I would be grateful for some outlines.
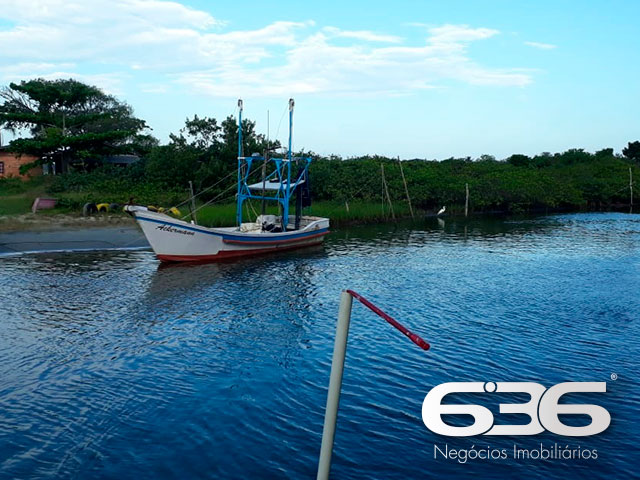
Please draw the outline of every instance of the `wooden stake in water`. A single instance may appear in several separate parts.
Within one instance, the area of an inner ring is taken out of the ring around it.
[[[195,198],[194,194],[192,181],[189,181],[190,194],[191,196],[192,215],[194,223],[197,224],[196,208],[195,203]]]
[[[395,216],[391,199],[389,194],[388,187],[385,177],[384,168],[384,164],[381,164],[381,172],[384,191],[385,194],[389,205],[392,218],[395,220]]]
[[[403,172],[402,161],[401,163],[400,158],[398,155],[398,160],[401,174],[407,199],[410,212],[412,219],[414,219],[414,214],[408,189],[406,180]]]
[[[632,167],[629,167],[629,179],[630,199],[630,208],[632,211],[633,205],[633,184]]]
[[[466,194],[465,203],[465,217],[468,217],[469,198],[469,186],[467,182],[465,185]]]
[[[342,291],[340,299],[340,303],[330,378],[322,440],[318,471],[317,476],[317,480],[325,480],[329,478],[330,467],[336,426],[339,402],[345,359],[352,304],[352,297],[348,292]]]

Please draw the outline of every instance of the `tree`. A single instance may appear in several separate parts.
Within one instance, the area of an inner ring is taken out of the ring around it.
[[[599,160],[608,159],[614,158],[614,149],[612,148],[605,148],[595,152],[595,158]]]
[[[531,164],[531,159],[527,155],[521,154],[512,154],[507,160],[507,162],[517,167],[528,166]]]
[[[640,141],[636,141],[632,142],[629,142],[627,147],[623,148],[622,152],[624,156],[630,159],[635,161],[640,162]]]
[[[258,153],[262,154],[267,146],[266,137],[262,134],[257,134],[255,131],[256,122],[246,119],[242,120],[243,152],[244,156],[249,156],[254,153]],[[222,128],[223,156],[236,158],[238,150],[238,129],[236,119],[232,116],[228,116],[221,124]],[[276,148],[281,145],[278,141],[271,141],[269,147]]]
[[[201,150],[219,149],[220,143],[220,134],[221,128],[217,123],[217,119],[205,117],[200,119],[196,114],[191,121],[188,117],[185,122],[185,126],[181,129],[178,135],[170,134],[170,138],[171,142],[177,145],[190,145]]]
[[[170,144],[155,148],[147,158],[146,171],[148,177],[169,186],[179,185],[184,186],[191,180],[199,190],[215,184],[235,171],[237,167],[238,141],[238,133],[237,120],[230,115],[220,125],[215,118],[194,116],[192,119],[186,118],[184,127],[176,134],[170,134]],[[245,155],[264,152],[267,147],[265,135],[255,133],[255,122],[244,118],[243,123],[243,150]],[[233,182],[231,181],[217,189],[210,190],[211,195],[217,195],[220,189],[225,189]],[[269,141],[269,147],[274,149],[280,146],[278,141]]]
[[[586,152],[581,148],[571,148],[560,154],[556,154],[560,164],[565,165],[583,164],[588,163],[595,157],[590,152]]]
[[[159,146],[153,149],[146,159],[145,166],[146,176],[154,182],[159,182],[169,187],[174,186],[186,187],[189,181],[195,181],[199,170],[202,164],[200,152],[196,149],[187,145],[179,145],[175,143],[169,143],[171,144]]]
[[[87,85],[72,79],[60,80],[37,79],[13,84],[0,89],[0,99],[4,101],[0,108],[0,125],[14,133],[27,130],[31,137],[14,139],[8,147],[16,153],[32,154],[38,156],[39,160],[26,166],[25,170],[44,163],[56,162],[64,172],[70,163],[90,161],[98,162],[102,156],[123,153],[134,153],[147,151],[156,143],[152,136],[139,134],[148,127],[144,121],[134,117],[132,108],[94,86]]]
[[[537,168],[543,168],[551,166],[553,162],[553,155],[549,152],[545,151],[537,155],[532,158],[532,164]]]

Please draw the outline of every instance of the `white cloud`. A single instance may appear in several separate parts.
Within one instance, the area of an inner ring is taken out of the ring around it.
[[[169,89],[168,85],[164,84],[148,83],[144,83],[139,86],[140,90],[144,93],[157,94],[163,94],[168,93]]]
[[[188,25],[200,30],[225,23],[213,18],[209,13],[193,9],[176,2],[161,0],[93,0],[89,2],[60,0],[1,0],[0,5],[0,14],[3,18],[18,24],[31,23],[29,24],[96,25],[102,24],[107,28],[111,25],[113,20],[122,20],[125,16],[130,26],[152,25],[156,24],[180,26]]]
[[[23,78],[26,76],[36,76],[41,75],[60,69],[72,69],[76,67],[76,64],[72,63],[61,63],[39,62],[22,62],[20,63],[0,65],[0,77],[5,78]]]
[[[92,74],[80,73],[76,69],[77,65],[73,63],[27,63],[29,62],[9,65],[0,65],[0,78],[1,84],[33,78],[57,79],[64,78],[72,78],[93,85],[98,85],[107,93],[115,95],[120,95],[123,91],[123,84],[130,76],[122,72],[100,73]]]
[[[433,44],[454,44],[473,42],[471,41],[486,39],[496,35],[500,32],[496,30],[487,28],[472,28],[466,25],[452,25],[449,24],[438,27],[429,28],[430,37],[429,42]]]
[[[147,75],[136,88],[148,92],[162,92],[166,84],[174,83],[194,93],[217,96],[279,96],[300,93],[359,95],[366,94],[408,94],[415,91],[456,82],[478,85],[522,86],[531,82],[531,75],[522,69],[487,67],[473,60],[467,49],[471,43],[488,39],[499,34],[498,30],[460,25],[431,26],[427,28],[424,43],[409,46],[398,36],[364,30],[347,30],[305,22],[278,21],[253,30],[234,29],[206,12],[187,7],[175,2],[156,0],[100,0],[89,2],[78,0],[0,0],[0,16],[14,25],[0,31],[0,77],[4,82],[39,76],[50,78],[57,75],[90,81],[112,92],[120,92],[123,81],[135,81],[138,75]]]
[[[529,46],[540,49],[547,50],[553,49],[557,48],[557,46],[553,44],[544,43],[528,41],[523,42]]]
[[[394,35],[378,34],[374,32],[366,30],[360,30],[356,31],[344,30],[334,27],[325,27],[321,30],[329,36],[356,39],[369,42],[390,43],[402,43],[402,38]]]

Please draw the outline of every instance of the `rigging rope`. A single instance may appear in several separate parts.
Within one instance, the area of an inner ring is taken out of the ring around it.
[[[275,141],[278,141],[278,136],[282,121],[289,107],[288,108],[288,104],[283,111],[282,115],[281,115],[277,130],[276,129]]]
[[[191,196],[186,200],[170,208],[177,208],[186,204],[200,195],[214,188],[225,180],[232,176],[237,175],[237,170],[233,170],[233,171],[212,185]],[[236,117],[240,108],[236,105],[233,110],[233,113],[229,116]]]
[[[218,195],[212,199],[204,203],[195,209],[193,213],[197,212],[204,207],[216,201],[232,189],[237,188],[237,184],[232,184],[228,188],[224,190]],[[255,173],[258,167],[259,166],[261,169],[261,165],[258,165],[250,171],[246,178],[249,178],[251,174]],[[192,214],[190,213],[180,218],[183,220]],[[233,174],[237,174],[237,172],[233,172]],[[227,197],[231,198],[232,196]]]
[[[177,208],[186,204],[200,195],[212,189],[221,183],[225,180],[227,180],[229,177],[237,175],[237,171],[234,171],[224,177],[214,184],[197,193],[190,197],[186,200],[170,208]]]
[[[223,191],[218,195],[212,199],[204,203],[198,207],[192,212],[180,218],[183,220],[185,219],[193,213],[197,212],[198,211],[204,207],[216,201],[231,190],[231,189],[236,188],[236,185],[231,185],[231,186]]]

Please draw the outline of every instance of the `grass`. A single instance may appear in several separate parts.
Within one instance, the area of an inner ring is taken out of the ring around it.
[[[10,178],[0,178],[0,215],[18,215],[30,212],[32,204],[36,197],[46,196],[46,180],[41,177],[34,177],[27,182],[23,181],[18,178],[8,177]]]
[[[31,213],[32,204],[37,196],[59,198],[58,206],[52,209],[38,211],[38,215],[46,215],[82,213],[82,208],[77,208],[76,203],[81,206],[84,202],[80,195],[72,194],[67,195],[62,199],[53,195],[42,193],[29,192],[17,195],[8,195],[0,196],[0,216],[8,216],[21,215]],[[71,205],[69,203],[69,197],[78,196],[78,200]]]
[[[31,207],[33,203],[33,199],[26,197],[23,195],[13,195],[9,196],[3,196],[0,200],[0,215],[17,215],[26,213],[30,212]]]
[[[235,220],[236,204],[220,204],[218,205],[208,205],[197,210],[196,215],[199,224],[206,226],[213,227],[230,226],[235,224]],[[182,210],[183,215],[189,214],[189,209],[183,207]],[[188,216],[186,220],[191,219]]]
[[[23,182],[18,179],[0,179],[0,216],[12,216],[30,213],[34,199],[39,196],[53,197],[58,199],[58,205],[55,209],[40,211],[38,215],[54,216],[58,214],[82,214],[82,205],[97,198],[103,199],[111,197],[94,192],[66,192],[58,194],[48,194],[47,189],[53,180],[49,177],[37,177],[27,182]],[[388,206],[383,209],[381,203],[360,200],[350,202],[348,208],[344,203],[327,201],[314,203],[311,207],[304,210],[304,214],[330,218],[333,225],[339,224],[377,222],[389,220],[391,216]],[[200,206],[196,213],[199,224],[214,227],[235,225],[236,211],[235,203]],[[243,214],[245,221],[255,219],[261,207],[260,201],[245,202]],[[406,202],[396,202],[393,207],[396,217],[405,217],[410,214]],[[266,214],[278,214],[278,206],[269,202]],[[180,208],[182,216],[190,220],[190,208],[186,205]],[[163,203],[153,205],[169,207],[172,199],[169,195]],[[291,206],[292,215],[295,207]]]
[[[332,202],[319,202],[304,210],[304,215],[309,215],[330,218],[333,224],[340,224],[385,221],[391,217],[388,207],[383,211],[380,203],[359,201],[350,203],[348,212],[344,204]],[[212,227],[229,226],[235,224],[236,214],[236,205],[234,203],[202,206],[196,212],[197,219],[199,224]],[[9,216],[30,213],[35,195],[21,194],[20,195],[0,196],[0,216]],[[73,208],[62,205],[54,209],[41,211],[37,213],[48,215],[81,213],[81,208]],[[249,219],[253,220],[260,209],[260,204],[254,201],[252,205],[245,201],[243,216],[245,221]],[[394,212],[396,216],[401,217],[410,215],[406,204],[398,203],[394,205]],[[184,205],[180,210],[186,220],[190,220],[190,209]],[[270,204],[266,210],[266,214],[278,214],[277,207]],[[77,196],[80,201],[81,194],[66,194],[64,198]]]

